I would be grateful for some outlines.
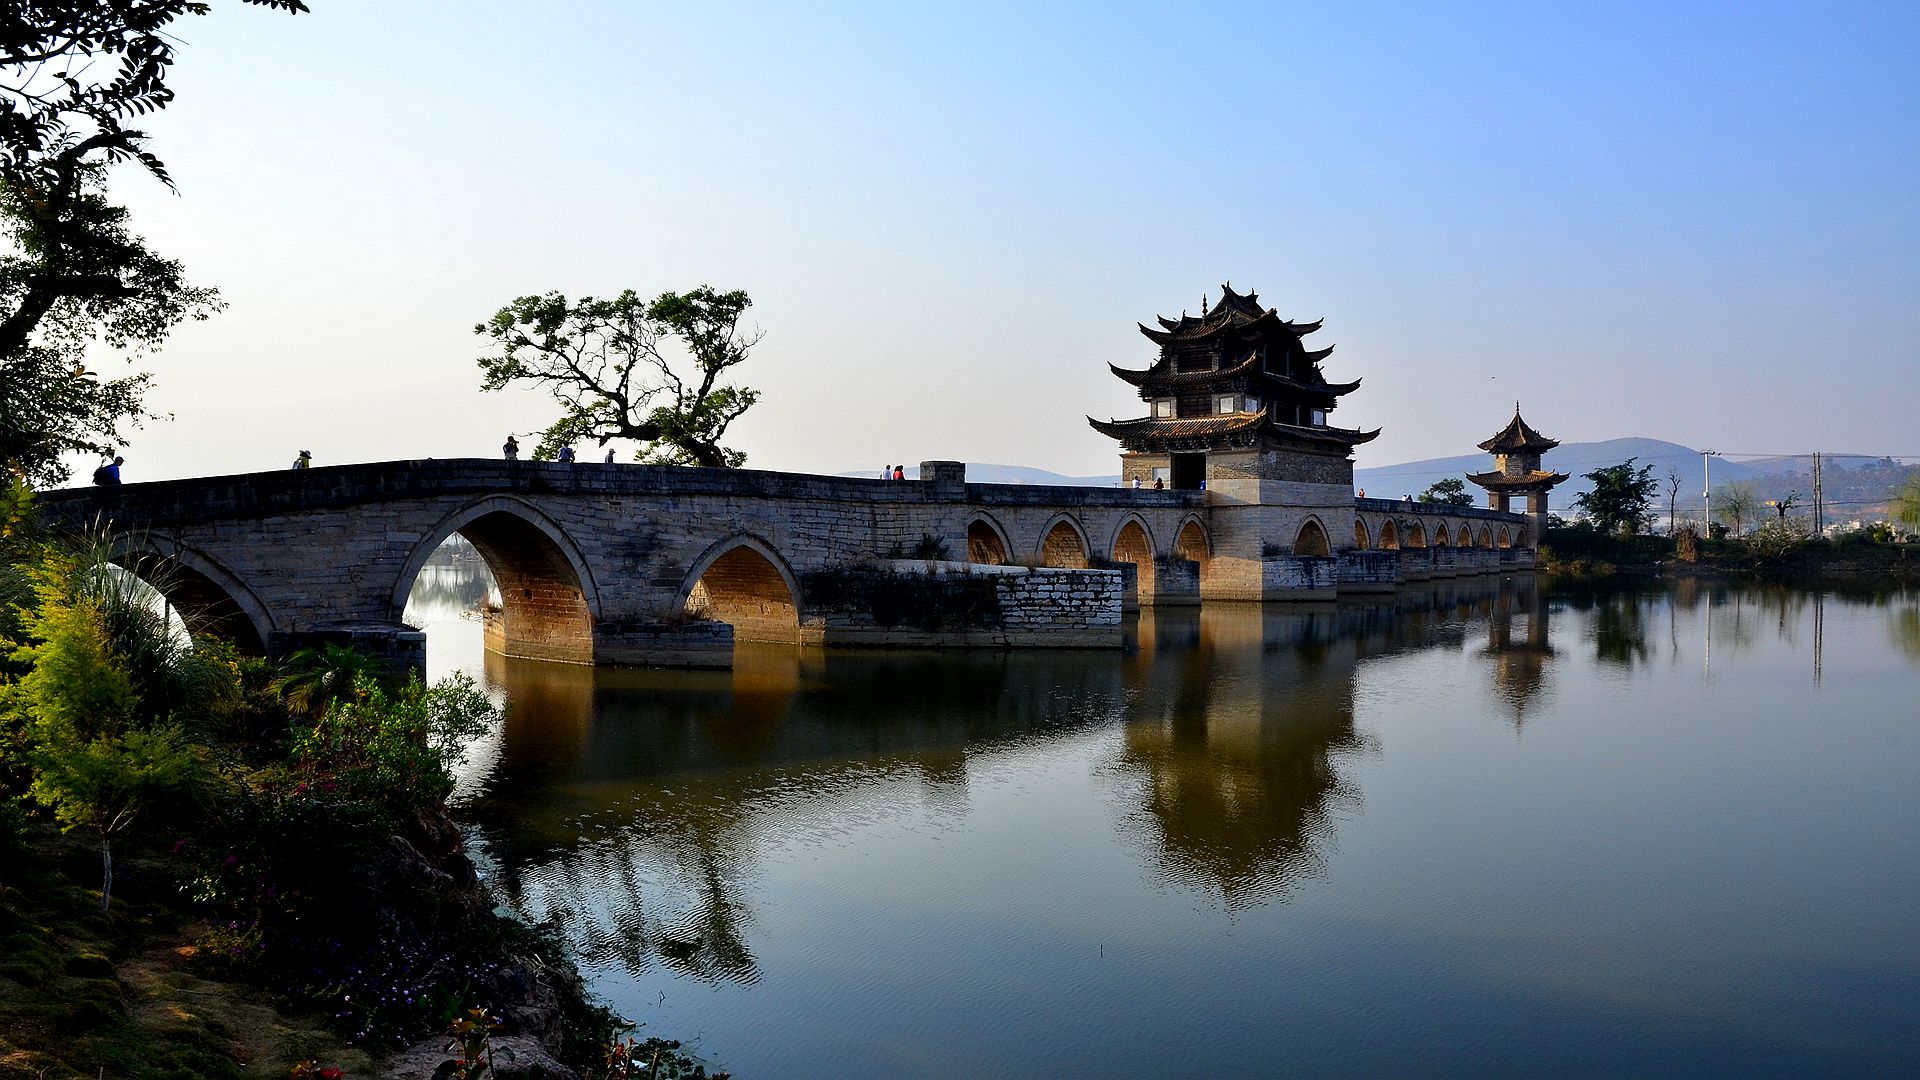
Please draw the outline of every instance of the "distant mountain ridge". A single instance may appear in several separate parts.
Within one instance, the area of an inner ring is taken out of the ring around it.
[[[1555,510],[1571,506],[1575,497],[1592,488],[1582,475],[1634,459],[1636,469],[1650,464],[1663,496],[1669,472],[1679,477],[1679,505],[1699,507],[1702,482],[1701,453],[1693,448],[1661,440],[1642,437],[1626,437],[1602,441],[1565,443],[1543,455],[1543,468],[1570,474],[1570,479],[1554,488],[1549,500]],[[1493,469],[1492,455],[1481,452],[1355,470],[1355,486],[1374,497],[1397,498],[1409,494],[1417,496],[1440,480]],[[1732,482],[1750,482],[1770,471],[1753,465],[1714,457],[1710,464],[1713,487]],[[1483,492],[1469,484],[1478,504],[1484,503]]]
[[[1655,506],[1664,513],[1668,474],[1678,477],[1677,508],[1698,510],[1702,504],[1701,452],[1683,445],[1646,437],[1625,437],[1607,440],[1565,443],[1544,455],[1543,466],[1570,474],[1570,479],[1553,490],[1550,505],[1555,512],[1569,512],[1576,497],[1592,487],[1583,474],[1633,459],[1636,467],[1651,465],[1658,485]],[[1826,465],[1826,496],[1836,515],[1863,512],[1881,504],[1915,467],[1861,455],[1834,454]],[[1373,497],[1398,498],[1421,493],[1440,480],[1492,469],[1492,455],[1475,453],[1355,469],[1355,487]],[[1779,498],[1796,491],[1803,506],[1811,500],[1810,458],[1790,457],[1736,461],[1716,456],[1710,463],[1713,488],[1736,482],[1753,484],[1760,499]],[[1120,475],[1071,476],[1031,466],[968,462],[966,475],[971,482],[1047,486],[1119,486]],[[837,474],[846,477],[879,476],[878,469],[871,472],[850,471]],[[1484,491],[1469,485],[1477,505],[1485,505]],[[918,467],[909,465],[905,475],[917,479]]]

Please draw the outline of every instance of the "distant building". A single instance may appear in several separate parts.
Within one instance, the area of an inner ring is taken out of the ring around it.
[[[1554,486],[1568,479],[1568,474],[1546,471],[1540,465],[1544,452],[1558,446],[1558,441],[1541,435],[1524,422],[1517,401],[1514,416],[1508,425],[1490,439],[1479,444],[1480,448],[1495,454],[1496,471],[1468,475],[1468,480],[1488,490],[1488,507],[1503,512],[1510,511],[1510,500],[1515,496],[1526,496],[1536,536],[1544,535],[1547,522],[1548,494]]]

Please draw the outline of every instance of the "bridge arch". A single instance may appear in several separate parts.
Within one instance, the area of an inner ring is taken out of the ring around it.
[[[1491,549],[1493,545],[1492,535],[1489,527],[1483,524],[1479,531],[1477,541],[1477,546],[1484,549]]]
[[[1417,521],[1412,521],[1407,524],[1403,542],[1406,547],[1415,548],[1423,548],[1427,546],[1426,532],[1423,524]]]
[[[1366,522],[1363,518],[1358,517],[1354,518],[1354,536],[1356,550],[1368,550],[1371,545],[1371,540]]]
[[[1292,551],[1294,555],[1309,556],[1331,556],[1331,545],[1325,529],[1317,518],[1310,515],[1302,525],[1295,538]]]
[[[1507,526],[1503,525],[1498,535],[1497,542],[1500,549],[1512,548],[1512,535]]]
[[[1154,555],[1155,548],[1150,529],[1144,519],[1137,514],[1130,513],[1122,518],[1108,544],[1109,558],[1114,561],[1132,563],[1136,569],[1136,596],[1154,597],[1155,579]]]
[[[1443,521],[1438,524],[1435,534],[1435,547],[1444,547],[1449,546],[1449,532],[1446,523]]]
[[[751,534],[736,533],[709,546],[691,567],[678,592],[674,609],[732,625],[736,640],[794,644],[800,643],[801,589],[792,568],[771,544]]]
[[[1036,551],[1036,560],[1039,566],[1078,569],[1085,569],[1089,564],[1089,556],[1092,549],[1083,527],[1068,513],[1055,514],[1043,531],[1039,546]]]
[[[1209,531],[1196,515],[1188,515],[1182,522],[1176,534],[1173,546],[1174,557],[1198,563],[1200,579],[1205,582],[1209,574],[1211,558],[1211,539]]]
[[[966,532],[968,562],[1003,566],[1010,562],[1013,548],[1005,530],[992,516],[984,511],[976,511],[969,520]]]
[[[159,592],[181,618],[191,636],[211,635],[228,641],[244,653],[264,657],[276,627],[270,611],[245,583],[209,556],[168,536],[115,536],[110,549],[112,562]]]
[[[509,655],[579,663],[594,662],[593,628],[601,616],[598,590],[585,558],[563,529],[531,504],[512,496],[490,496],[466,505],[442,518],[413,550],[396,581],[390,601],[390,622],[400,622],[415,581],[431,553],[456,532],[466,538],[483,558],[500,592],[501,608],[487,613],[485,633],[487,648]]]

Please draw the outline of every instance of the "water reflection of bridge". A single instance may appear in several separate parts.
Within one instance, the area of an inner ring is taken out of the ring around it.
[[[742,649],[733,673],[598,669],[487,657],[488,677],[513,699],[499,763],[473,806],[510,897],[535,916],[564,912],[577,941],[596,962],[624,963],[637,972],[656,964],[705,981],[754,981],[749,895],[769,834],[804,819],[820,830],[906,811],[962,816],[978,761],[1053,740],[1103,737],[1096,779],[1118,808],[1115,829],[1158,879],[1233,907],[1271,903],[1320,870],[1338,822],[1362,804],[1346,762],[1370,748],[1355,722],[1356,684],[1365,663],[1431,648],[1462,649],[1483,632],[1496,696],[1520,714],[1543,689],[1547,612],[1530,578],[1482,585],[1442,582],[1371,601],[1307,606],[1230,605],[1143,614],[1135,627],[1136,647],[1121,655],[1106,653],[832,653],[787,649]]]

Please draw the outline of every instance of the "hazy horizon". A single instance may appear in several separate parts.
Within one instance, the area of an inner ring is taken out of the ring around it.
[[[1920,291],[1918,8],[1642,7],[1571,14],[1518,6],[1357,11],[1259,6],[901,9],[570,5],[529,15],[510,3],[389,5],[333,0],[298,18],[231,4],[180,25],[175,104],[147,124],[181,192],[122,167],[110,183],[141,234],[231,305],[140,364],[157,375],[151,407],[174,418],[132,434],[127,480],[285,467],[303,447],[319,462],[495,455],[505,434],[541,429],[556,413],[538,393],[480,394],[473,325],[519,294],[745,288],[767,336],[738,375],[765,395],[728,436],[756,468],[833,472],[938,458],[1020,463],[1075,476],[1111,473],[1118,449],[1082,418],[1139,415],[1141,404],[1105,365],[1144,366],[1153,352],[1133,324],[1195,309],[1227,279],[1293,319],[1324,319],[1330,379],[1365,379],[1331,421],[1383,432],[1356,457],[1362,467],[1470,452],[1521,405],[1533,426],[1565,443],[1636,435],[1765,456],[1821,450],[1920,457],[1912,365],[1920,344],[1910,298]]]

